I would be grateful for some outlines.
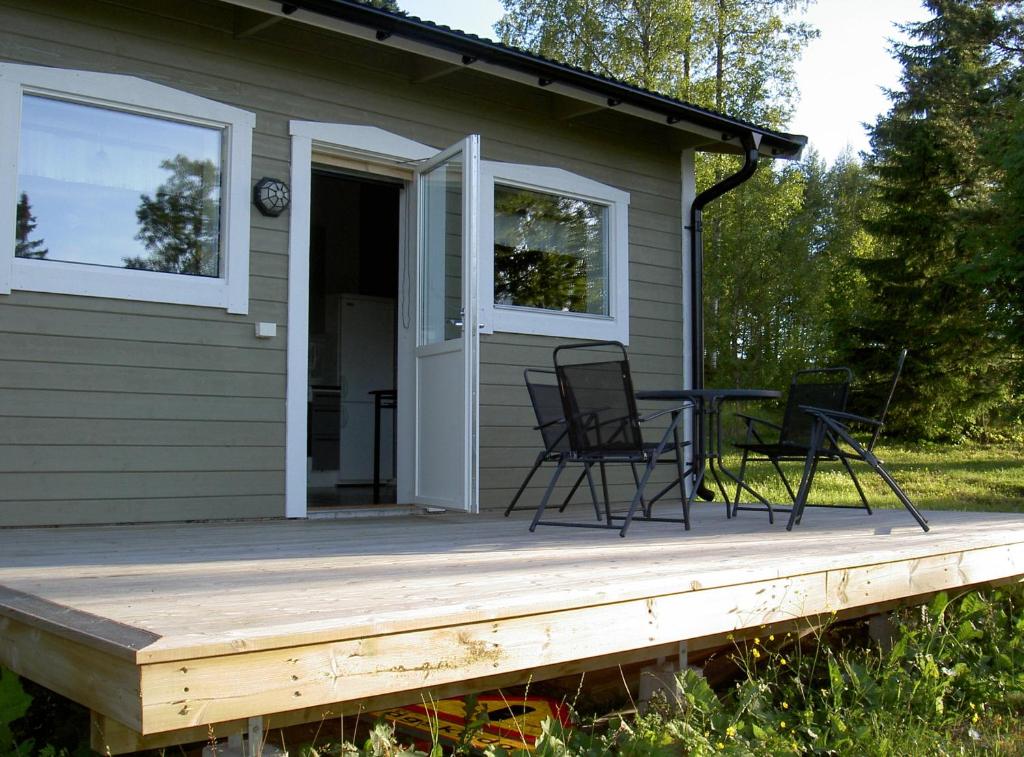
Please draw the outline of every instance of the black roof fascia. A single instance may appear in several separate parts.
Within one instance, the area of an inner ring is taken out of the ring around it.
[[[737,138],[741,132],[752,132],[760,136],[762,146],[770,148],[773,155],[791,157],[798,156],[806,143],[806,137],[779,132],[736,119],[663,95],[505,45],[413,17],[387,11],[353,0],[293,0],[281,3],[283,12],[289,14],[299,9],[374,29],[381,39],[395,35],[465,56],[472,60],[482,60],[526,73],[548,82],[555,81],[580,88],[619,102],[631,104],[663,115],[668,124],[684,121],[721,132],[724,140]]]

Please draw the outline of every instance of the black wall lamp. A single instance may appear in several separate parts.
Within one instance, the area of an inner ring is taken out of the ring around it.
[[[253,192],[253,201],[257,208],[263,215],[274,217],[278,216],[286,210],[290,203],[290,189],[284,181],[267,177],[263,177],[255,184]]]

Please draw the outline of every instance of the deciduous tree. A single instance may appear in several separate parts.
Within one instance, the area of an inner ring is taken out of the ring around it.
[[[125,258],[125,267],[172,273],[212,276],[218,276],[218,252],[220,231],[219,172],[210,160],[194,160],[180,154],[174,158],[163,161],[160,166],[171,174],[152,196],[142,194],[136,213],[139,223],[139,231],[136,238],[143,243],[149,253],[146,257]]]

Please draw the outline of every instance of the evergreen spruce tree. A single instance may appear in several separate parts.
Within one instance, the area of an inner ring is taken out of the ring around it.
[[[978,286],[964,271],[980,256],[978,226],[988,213],[1006,173],[985,154],[984,144],[1007,110],[1002,84],[1018,62],[1001,51],[1012,4],[1003,0],[925,0],[933,18],[907,27],[911,42],[894,47],[901,66],[903,91],[890,92],[892,107],[871,129],[872,152],[867,165],[875,180],[878,212],[868,226],[879,240],[879,254],[859,263],[873,299],[850,333],[849,363],[888,372],[901,345],[911,351],[893,419],[904,432],[924,437],[956,437],[977,427],[989,411],[1007,400],[1008,353],[1004,341],[995,337],[992,316],[999,306],[990,287]]]
[[[44,259],[48,254],[48,249],[44,247],[45,241],[40,239],[33,240],[29,238],[37,226],[37,222],[35,217],[32,213],[30,202],[27,193],[21,192],[16,208],[16,228],[15,253],[16,257],[35,259]]]

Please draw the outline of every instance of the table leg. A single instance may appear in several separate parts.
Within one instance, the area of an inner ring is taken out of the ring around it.
[[[381,394],[378,393],[374,395],[374,456],[373,479],[373,503],[377,505],[380,501],[380,462],[381,444],[380,440],[381,410]]]
[[[679,435],[678,426],[676,423],[678,417],[678,413],[672,413],[673,431],[673,436],[675,447],[675,456],[678,480],[683,511],[684,525],[685,530],[690,530],[690,517],[689,498],[685,489],[683,460],[682,462],[683,449]]]
[[[768,512],[770,525],[774,523],[774,513],[772,503],[753,489],[743,480],[742,476],[738,476],[727,467],[724,462],[721,415],[721,404],[720,402],[716,412],[715,450],[714,455],[719,471],[737,485],[737,494],[736,499],[738,504],[740,488],[749,492],[766,506]],[[726,495],[724,485],[716,474],[715,478],[723,492],[729,517],[735,517],[735,510],[739,508],[730,503],[730,498]]]

